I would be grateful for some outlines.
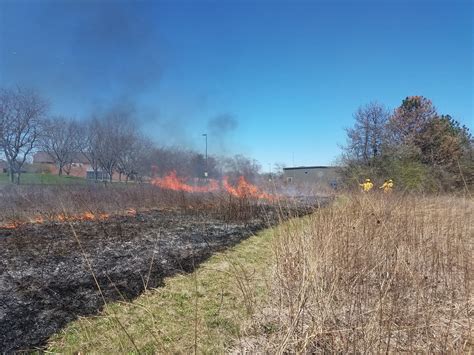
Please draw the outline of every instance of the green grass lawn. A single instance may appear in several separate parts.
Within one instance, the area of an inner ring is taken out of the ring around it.
[[[25,173],[21,174],[20,183],[26,185],[34,185],[43,184],[47,185],[68,184],[81,184],[86,183],[86,179],[77,177],[67,176],[61,176],[49,174],[33,173]],[[10,182],[8,174],[4,173],[0,173],[0,185],[9,184]]]

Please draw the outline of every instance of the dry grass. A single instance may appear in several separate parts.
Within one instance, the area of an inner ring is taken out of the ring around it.
[[[87,351],[96,352],[197,353],[247,352],[272,353],[295,352],[468,352],[473,350],[472,331],[472,265],[474,200],[468,198],[357,194],[345,198],[304,218],[294,219],[248,240],[226,252],[215,255],[193,273],[169,279],[164,287],[147,293],[133,302],[110,305],[102,317],[82,319],[72,324],[50,344],[50,350],[62,352]]]
[[[252,217],[255,211],[261,203],[258,199],[248,198],[234,198],[226,193],[191,193],[161,189],[149,184],[113,184],[90,183],[79,185],[46,185],[22,186],[10,185],[0,188],[0,226],[11,224],[20,224],[41,219],[46,221],[54,220],[56,216],[63,214],[74,216],[89,212],[95,215],[105,214],[109,215],[122,214],[131,209],[139,211],[145,211],[151,209],[174,209],[178,208],[198,213],[202,212],[230,220],[246,220]]]
[[[473,308],[472,289],[473,222],[474,200],[456,197],[428,197],[373,194],[367,195],[356,194],[328,208],[320,210],[308,218],[294,220],[280,229],[274,241],[275,263],[273,281],[268,304],[255,317],[261,319],[254,329],[248,329],[248,349],[272,352],[362,352],[456,352],[473,350],[472,325]],[[261,337],[262,324],[271,331]]]

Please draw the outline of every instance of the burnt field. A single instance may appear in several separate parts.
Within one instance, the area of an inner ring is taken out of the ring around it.
[[[0,330],[0,350],[5,351],[32,349],[42,346],[50,335],[58,331],[70,321],[79,316],[95,314],[109,301],[133,299],[146,289],[161,286],[165,277],[178,273],[190,271],[213,253],[233,245],[261,229],[276,223],[282,218],[309,213],[313,206],[280,208],[275,204],[271,204],[238,200],[234,203],[220,204],[217,209],[195,206],[149,209],[129,215],[114,215],[102,220],[26,223],[14,228],[0,228]]]

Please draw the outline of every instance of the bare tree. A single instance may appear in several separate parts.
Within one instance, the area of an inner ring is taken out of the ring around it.
[[[100,120],[97,121],[97,127],[96,127],[98,136],[97,149],[97,156],[100,167],[108,176],[110,181],[112,181],[113,173],[117,170],[119,159],[123,154],[124,151],[128,149],[133,136],[137,135],[135,127],[131,119],[131,112],[127,110],[123,110],[119,108],[111,111]]]
[[[161,148],[152,147],[149,156],[146,160],[147,164],[147,169],[151,176],[160,175],[158,176],[163,176],[174,170],[179,176],[201,178],[203,177],[206,166],[206,161],[204,155],[191,150],[180,149],[179,147],[159,147]],[[221,176],[221,167],[219,166],[220,162],[214,156],[208,156],[207,168],[208,168],[209,177],[218,178]]]
[[[28,157],[35,147],[37,143],[43,118],[48,106],[45,100],[33,91],[19,88],[13,90],[5,89],[0,90],[0,148],[2,149],[8,163],[11,182],[19,184],[22,168]]]
[[[118,157],[117,168],[119,175],[119,181],[124,174],[127,183],[130,179],[139,178],[148,173],[151,165],[150,162],[150,158],[153,147],[153,143],[144,136],[136,134],[132,134],[126,139],[126,144],[121,151],[121,153]]]
[[[161,147],[153,150],[152,155],[152,175],[156,174],[160,176],[164,175],[171,171],[176,171],[177,174],[181,176],[187,176],[188,172],[187,168],[189,164],[189,160],[187,156],[187,152],[179,149],[180,148],[165,148]]]
[[[79,125],[76,121],[62,117],[56,117],[45,121],[43,132],[41,138],[41,148],[54,159],[58,167],[58,175],[61,176],[64,170],[72,164],[72,160],[74,156],[80,149],[79,130],[80,130]]]
[[[78,148],[81,153],[85,156],[89,163],[94,174],[94,178],[97,182],[100,167],[99,158],[100,143],[101,135],[100,131],[101,125],[99,120],[97,117],[93,117],[89,120],[81,123],[79,128],[78,137]]]
[[[258,176],[261,169],[261,167],[256,160],[250,159],[242,155],[236,155],[232,158],[225,158],[222,164],[225,170],[225,174],[235,179],[241,176],[243,176],[250,181],[254,182]]]
[[[389,111],[382,105],[376,102],[372,102],[360,108],[354,114],[355,123],[353,127],[346,130],[347,133],[348,143],[345,149],[351,159],[359,160],[366,165],[370,165],[373,160],[381,155],[385,129],[389,116]]]

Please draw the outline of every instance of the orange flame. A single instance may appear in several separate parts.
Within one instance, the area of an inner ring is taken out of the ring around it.
[[[44,218],[41,216],[35,216],[31,221],[31,223],[40,224],[44,223]]]
[[[223,186],[226,191],[233,196],[240,198],[250,197],[255,198],[263,199],[267,199],[271,200],[275,197],[260,190],[258,187],[247,182],[243,176],[240,176],[237,184],[235,187],[230,184],[227,177],[223,177]]]
[[[72,221],[83,221],[104,220],[110,218],[110,214],[106,213],[99,213],[95,214],[89,211],[87,211],[81,214],[76,214],[72,215],[62,214],[57,215],[51,219],[49,220],[52,221],[57,221],[61,222]],[[127,214],[131,214],[130,211],[133,210],[136,215],[136,211],[132,209],[130,209],[124,212]],[[40,216],[40,220],[37,220],[36,223],[43,223],[44,221]]]
[[[152,180],[152,184],[161,188],[177,191],[204,193],[217,191],[221,188],[219,182],[213,179],[208,179],[208,184],[205,186],[195,186],[187,184],[183,178],[179,178],[174,170],[162,178],[156,178]],[[235,186],[230,185],[228,177],[224,177],[222,181],[222,188],[232,196],[239,198],[256,198],[261,199],[274,200],[279,197],[266,193],[262,191],[256,186],[247,182],[242,175]],[[68,214],[62,213],[45,219],[41,216],[34,216],[29,222],[35,224],[41,224],[47,221],[64,222],[85,221],[104,220],[109,218],[111,214],[105,213],[94,213],[87,211],[81,214]],[[13,221],[5,224],[0,224],[0,228],[9,229],[15,229],[28,222],[18,221]],[[123,214],[131,216],[136,216],[137,212],[134,208],[130,208],[118,214]]]
[[[126,210],[126,214],[129,215],[134,216],[138,213],[137,212],[135,209],[131,208],[130,208]]]
[[[29,223],[33,224],[42,224],[47,221],[58,222],[66,222],[83,221],[104,220],[109,218],[111,214],[105,213],[99,213],[95,214],[89,211],[87,211],[81,214],[75,214],[71,215],[62,213],[51,217],[46,219],[42,216],[36,216],[30,219]],[[14,221],[4,224],[0,224],[0,228],[9,229],[15,229],[23,225],[28,223],[23,221]],[[136,215],[136,210],[132,209],[128,209],[125,213],[129,215]]]
[[[217,180],[209,179],[207,186],[195,186],[187,184],[183,178],[178,177],[176,171],[172,171],[165,176],[165,177],[153,179],[151,183],[156,186],[165,189],[195,193],[195,192],[199,192],[203,193],[208,192],[213,192],[219,190],[220,186]],[[276,197],[260,190],[258,187],[247,182],[243,176],[241,176],[238,181],[237,185],[234,187],[229,182],[228,177],[224,177],[222,181],[222,186],[224,190],[233,196],[240,198],[248,197],[271,200]]]
[[[219,186],[217,181],[213,179],[208,179],[208,185],[204,186],[195,186],[187,184],[183,178],[178,178],[176,171],[172,171],[162,178],[156,178],[152,180],[152,184],[161,188],[166,189],[177,191],[192,192],[198,192],[202,193],[215,191],[219,189]]]
[[[85,212],[82,216],[83,219],[86,220],[93,220],[97,217],[95,215],[90,212]]]
[[[106,213],[99,213],[98,216],[99,219],[102,220],[108,219],[110,216],[110,214]]]
[[[14,229],[18,228],[20,224],[17,222],[10,222],[8,223],[7,223],[1,226],[2,228],[9,229]]]

